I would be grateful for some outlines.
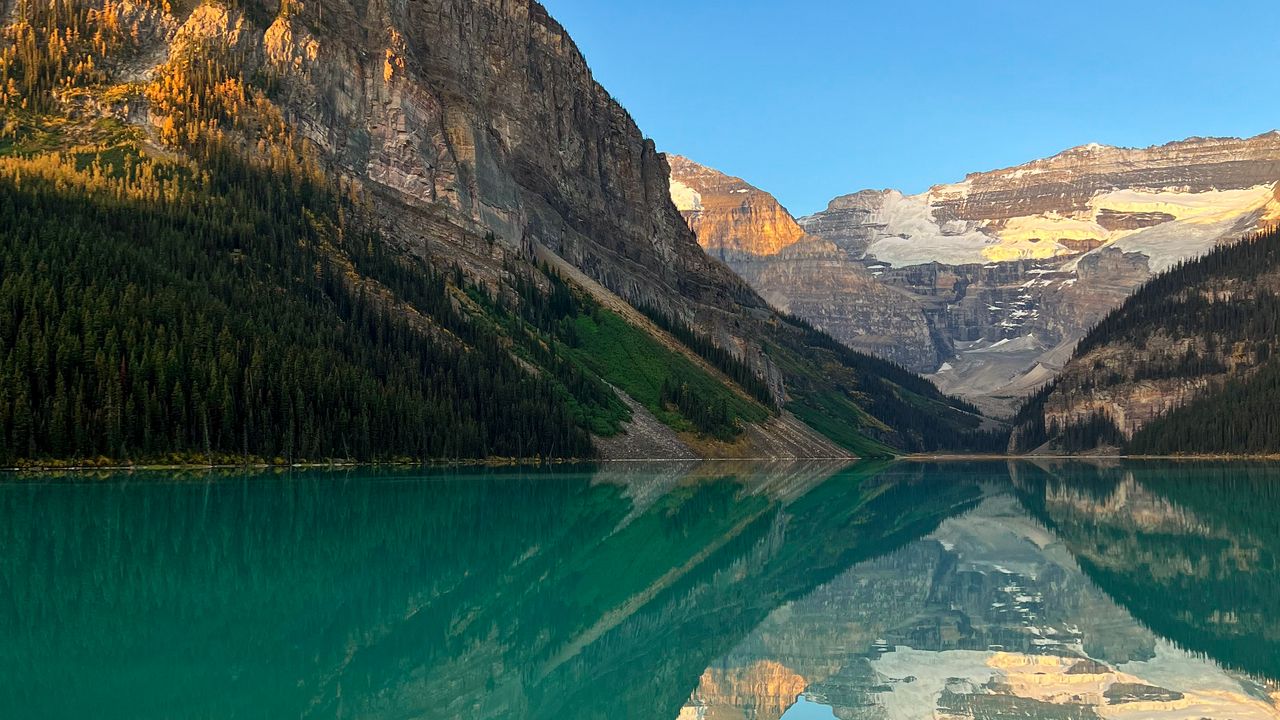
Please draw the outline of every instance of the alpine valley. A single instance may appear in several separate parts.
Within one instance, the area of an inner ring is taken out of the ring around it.
[[[775,306],[809,321],[851,347],[886,358],[929,376],[945,391],[964,397],[992,414],[1009,414],[1022,398],[1060,373],[1086,332],[1158,272],[1280,221],[1280,131],[1248,139],[1193,139],[1141,150],[1089,145],[1009,169],[971,174],[959,183],[936,186],[921,195],[866,190],[832,199],[825,211],[795,220],[766,192],[683,158],[672,158],[673,197],[708,252],[723,259]]]

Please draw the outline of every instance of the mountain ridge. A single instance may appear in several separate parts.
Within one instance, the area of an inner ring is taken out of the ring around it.
[[[1043,163],[1047,164],[1068,157],[1099,152],[1114,152],[1147,153],[1158,150],[1179,149],[1217,143],[1239,143],[1269,138],[1273,136],[1280,137],[1280,127],[1248,136],[1229,135],[1219,136],[1190,136],[1161,143],[1154,143],[1147,145],[1115,145],[1107,143],[1090,142],[1070,147],[1046,157],[1033,159],[1010,166],[966,173],[965,179],[977,176],[1012,171],[1032,165]],[[931,187],[947,186],[953,183],[942,183]]]
[[[917,196],[891,190],[864,190],[832,198],[825,211],[796,219],[815,249],[828,242],[830,263],[807,278],[780,256],[740,258],[730,263],[779,308],[819,287],[829,294],[842,283],[871,275],[870,289],[849,288],[858,298],[802,307],[798,312],[859,350],[894,360],[933,378],[945,392],[961,395],[992,413],[1011,413],[1022,396],[1057,372],[1073,344],[1097,321],[1155,273],[1280,219],[1280,131],[1245,138],[1190,138],[1140,149],[1087,144],[1014,167],[970,173],[961,182],[936,185]],[[924,317],[924,333],[916,320],[897,323],[892,338],[883,334],[884,317],[905,315]],[[760,279],[790,266],[785,283]],[[1018,342],[1019,352],[998,346],[1003,341]]]
[[[215,226],[201,226],[219,252],[232,247],[232,264],[196,268],[194,276],[248,267],[244,278],[320,312],[368,306],[426,336],[442,317],[463,338],[460,363],[483,347],[495,363],[513,362],[542,385],[527,396],[542,407],[520,427],[559,427],[599,438],[627,436],[641,417],[673,452],[718,455],[790,453],[881,454],[952,443],[983,423],[966,408],[889,365],[844,353],[813,329],[777,314],[734,273],[704,253],[669,198],[668,166],[629,115],[595,79],[577,46],[539,3],[528,0],[433,0],[408,6],[378,2],[360,7],[340,0],[118,5],[92,0],[61,0],[56,10],[13,5],[3,31],[12,44],[0,59],[8,121],[0,150],[13,158],[15,175],[51,164],[53,182],[88,190],[99,173],[123,173],[100,202],[142,205],[184,223],[189,208],[153,205],[152,178],[173,176],[182,193],[210,194],[206,212],[233,217],[261,199],[234,192],[236,178],[253,176],[265,198],[281,198],[305,223],[299,234],[260,212],[262,238],[225,237]],[[56,457],[47,430],[60,411],[56,377],[43,376],[23,358],[12,359],[4,419],[12,458]],[[205,442],[196,429],[208,397],[195,368],[181,363],[176,391],[145,384],[170,382],[173,375],[146,377],[135,403],[155,394],[161,415],[178,418],[180,431],[146,447],[204,454],[245,451],[214,431]],[[257,261],[272,252],[288,267],[314,256],[335,275],[327,297]],[[60,355],[73,382],[89,382],[84,407],[101,406],[113,383],[106,371]],[[127,440],[89,439],[73,453],[137,458],[149,429],[125,427]],[[253,403],[233,391],[218,400],[219,412],[234,414]],[[274,440],[248,454],[308,459]],[[386,338],[371,326],[351,352],[373,352]],[[560,261],[608,293],[596,293],[547,261]],[[488,407],[503,407],[513,387],[476,400]],[[350,458],[330,443],[312,443],[308,453]],[[306,403],[292,406],[305,423],[324,423]],[[471,391],[445,383],[428,389],[444,398]],[[495,413],[480,436],[498,438],[503,416]],[[441,278],[428,292],[414,285],[414,274]],[[610,453],[642,452],[639,444],[609,443]],[[296,237],[299,247],[263,245],[267,238]],[[26,262],[35,246],[14,244],[15,262]],[[368,460],[396,449],[371,447],[353,456]],[[466,456],[494,454],[483,441],[467,448]],[[357,238],[385,254],[350,245]],[[163,271],[163,253],[146,266]],[[629,312],[610,310],[615,297]]]
[[[1277,394],[1280,319],[1280,228],[1275,228],[1182,264],[1150,281],[1083,338],[1060,376],[1035,395],[1020,410],[1010,449],[1033,452],[1092,452],[1116,447],[1138,454],[1187,454],[1268,455],[1280,451],[1280,430],[1271,411]]]

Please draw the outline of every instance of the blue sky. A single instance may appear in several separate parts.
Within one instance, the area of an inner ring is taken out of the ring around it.
[[[1007,167],[1088,142],[1144,147],[1190,136],[1253,135],[1280,127],[1280,48],[1275,29],[1280,10],[1273,0],[1192,1],[920,0],[913,2],[813,0],[542,0],[578,42],[601,83],[619,99],[662,150],[683,154],[770,190],[798,216],[822,209],[831,197],[869,187],[919,192],[934,184],[961,180],[966,172]]]

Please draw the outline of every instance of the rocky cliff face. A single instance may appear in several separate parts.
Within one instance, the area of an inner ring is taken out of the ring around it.
[[[1134,367],[1205,352],[1194,340],[1158,336],[1140,344],[1120,342],[1090,352],[1068,364],[1061,373],[1058,385],[1046,401],[1043,412],[1046,426],[1061,428],[1083,425],[1093,416],[1105,417],[1117,427],[1124,438],[1128,439],[1152,421],[1187,403],[1211,387],[1220,384],[1226,377],[1226,370],[1192,377],[1157,378],[1140,378],[1131,372]]]
[[[1274,186],[1280,175],[1280,131],[1242,140],[1231,138],[1195,138],[1144,149],[1120,148],[1094,144],[1071,149],[1052,157],[1009,169],[969,175],[963,183],[936,187],[929,193],[935,216],[942,223],[958,220],[988,223],[1008,222],[1018,218],[1047,218],[1051,213],[1083,220],[1090,216],[1107,232],[1137,230],[1199,215],[1194,210],[1205,206],[1189,196]],[[1265,205],[1265,193],[1251,193],[1230,198],[1212,197],[1220,208],[1241,200],[1243,208],[1261,199]],[[1106,234],[1092,227],[1093,233],[1078,232],[1079,239],[1106,240]],[[1050,234],[1042,240],[1058,240]]]
[[[673,201],[697,236],[699,243],[708,254],[728,260],[738,255],[765,256],[775,255],[798,242],[804,237],[804,233],[789,212],[770,195],[741,180],[700,165],[680,156],[667,155],[671,170],[671,193]]]
[[[438,247],[440,219],[453,227],[444,237],[473,251],[480,266],[539,245],[550,249],[629,302],[651,306],[723,329],[729,321],[723,316],[736,303],[750,309],[764,306],[740,281],[700,252],[668,199],[667,166],[628,115],[595,80],[572,40],[538,3],[525,0],[433,0],[425,3],[352,5],[341,2],[306,3],[301,10],[277,16],[263,39],[288,99],[287,110],[295,124],[345,168],[366,180],[392,202],[387,218],[403,227],[403,241],[429,252]],[[307,53],[308,43],[316,43],[323,50]],[[496,243],[475,243],[489,235]]]
[[[176,66],[209,65],[210,76],[225,76],[232,95],[223,130],[245,130],[235,117],[278,113],[279,130],[308,143],[324,163],[373,194],[394,239],[423,255],[442,255],[477,273],[497,276],[504,260],[539,246],[552,250],[625,299],[716,324],[725,308],[764,308],[742,281],[702,253],[669,198],[667,164],[621,106],[594,80],[586,62],[563,28],[533,0],[431,0],[419,3],[251,0],[238,4],[202,2],[180,8],[157,2],[126,7],[76,0],[75,9],[110,18],[108,26],[133,26],[131,41],[92,57],[102,69],[100,83],[61,98],[67,112],[113,114],[125,121],[163,126],[169,115],[138,89]],[[211,96],[226,89],[187,87]],[[112,96],[128,97],[128,104],[101,102]]]
[[[1230,242],[1279,218],[1280,132],[1247,139],[1194,139],[1143,150],[1090,145],[1010,169],[969,175],[962,183],[938,186],[919,196],[866,191],[834,200],[827,211],[799,221],[807,231],[856,253],[884,280],[918,297],[935,333],[954,346],[952,357],[941,357],[933,377],[943,389],[966,396],[991,412],[1008,412],[1022,396],[1057,373],[1073,345],[1091,327],[1149,277],[1183,259],[1200,255],[1221,242]],[[937,263],[944,284],[918,266]]]
[[[741,255],[728,261],[729,265],[776,308],[801,318],[824,330],[849,347],[889,360],[915,371],[925,371],[935,367],[944,340],[934,338],[924,310],[897,288],[882,283],[832,243],[811,237],[773,256],[762,257]]]
[[[539,3],[526,0],[435,0],[407,5],[376,3],[362,7],[340,2],[309,3],[301,12],[277,17],[265,37],[277,47],[295,49],[273,64],[285,89],[291,120],[338,163],[383,198],[383,217],[401,243],[412,250],[464,263],[473,272],[498,276],[511,258],[530,261],[546,255],[585,275],[591,286],[628,304],[677,318],[746,360],[784,396],[782,374],[760,350],[758,323],[772,315],[761,298],[727,268],[703,253],[669,198],[668,165],[623,109],[595,80],[572,40]],[[816,436],[799,443],[827,455],[841,452]],[[298,53],[309,42],[317,42],[329,52]],[[762,449],[777,445],[765,437]]]
[[[896,267],[934,261],[954,265],[1074,256],[1107,245],[1147,254],[1154,270],[1161,270],[1190,253],[1201,252],[1222,239],[1239,235],[1267,220],[1280,217],[1280,205],[1276,201],[1276,184],[1280,177],[1280,131],[1248,139],[1194,139],[1140,150],[1091,144],[1013,168],[969,175],[962,183],[936,186],[921,195],[905,196],[895,191],[865,191],[833,200],[827,211],[799,220],[804,229]]]
[[[767,455],[796,452],[832,454],[935,442],[982,423],[929,386],[882,363],[843,354],[811,329],[780,316],[741,278],[702,250],[671,198],[670,167],[625,111],[598,83],[566,31],[534,0],[428,0],[416,3],[349,3],[342,0],[203,2],[176,7],[158,0],[122,5],[95,0],[71,0],[71,29],[57,13],[35,18],[58,32],[28,33],[28,6],[6,5],[5,39],[36,45],[48,37],[70,38],[78,74],[49,84],[39,111],[87,125],[107,114],[171,159],[206,141],[330,182],[377,223],[380,236],[435,268],[460,267],[459,277],[505,299],[516,294],[519,279],[550,266],[581,292],[715,377],[733,392],[777,407],[770,419],[734,429],[747,441],[718,451]],[[938,407],[925,426],[899,429],[867,417],[858,407],[868,397]],[[781,207],[743,221],[768,229],[769,244],[778,251],[798,241],[803,233]],[[38,49],[54,73],[67,64],[58,49]],[[26,67],[9,52],[3,70],[14,74]],[[645,445],[676,447],[670,436]],[[843,451],[828,439],[843,433]],[[822,437],[805,424],[824,424]],[[0,103],[14,103],[6,87]],[[620,452],[640,445],[616,443]],[[193,152],[183,161],[202,162]]]
[[[840,266],[799,267],[786,253],[771,253],[748,269],[732,264],[773,303],[789,308],[788,300],[811,293],[839,301],[798,303],[793,312],[831,329],[844,341],[932,374],[940,386],[996,411],[1009,411],[1019,397],[1054,375],[1084,332],[1154,273],[1280,219],[1280,132],[1247,139],[1194,139],[1141,150],[1089,145],[1014,168],[970,175],[961,183],[938,186],[912,197],[893,190],[867,190],[833,199],[825,211],[797,220],[811,246],[829,248]],[[904,322],[893,322],[886,338],[884,316],[924,318],[926,331],[911,331]],[[786,278],[772,286],[758,280],[776,273]],[[845,284],[832,276],[857,278]]]

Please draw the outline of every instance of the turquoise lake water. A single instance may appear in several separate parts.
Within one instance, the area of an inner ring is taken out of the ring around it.
[[[1280,718],[1280,467],[1257,464],[1077,462],[742,464],[712,462],[538,469],[107,475],[59,477],[13,475],[0,478],[0,718],[701,718],[705,720],[803,718]]]

